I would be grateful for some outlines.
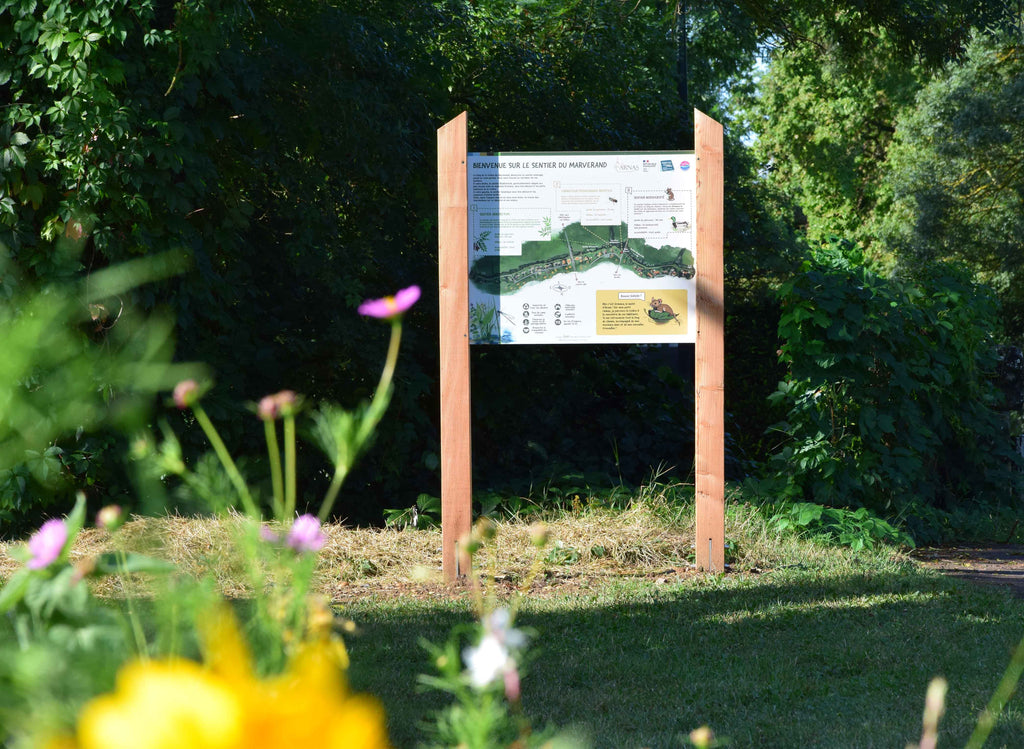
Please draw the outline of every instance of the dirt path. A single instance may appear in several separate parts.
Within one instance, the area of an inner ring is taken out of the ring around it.
[[[990,545],[988,546],[967,546],[921,549],[914,552],[911,556],[927,567],[936,569],[947,575],[967,580],[977,584],[1002,586],[1010,590],[1016,596],[1024,598],[1024,545]]]

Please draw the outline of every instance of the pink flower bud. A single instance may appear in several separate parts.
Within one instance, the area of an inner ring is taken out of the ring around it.
[[[507,666],[503,672],[503,677],[505,694],[507,699],[512,702],[518,702],[521,694],[521,685],[518,670],[513,663],[511,666]]]
[[[298,407],[299,403],[299,398],[295,392],[291,390],[282,390],[274,396],[278,412],[283,416],[288,416],[294,414]]]
[[[284,390],[272,395],[268,395],[261,399],[257,407],[257,412],[260,419],[266,421],[274,420],[281,416],[292,415],[298,408],[300,400],[296,393],[290,390]]]
[[[271,421],[276,419],[278,414],[277,404],[274,396],[269,395],[263,397],[258,403],[257,412],[260,419],[264,421]]]
[[[113,532],[123,524],[124,519],[121,506],[115,505],[107,505],[99,510],[96,516],[95,522],[96,526],[104,529],[109,532]]]
[[[181,410],[188,408],[198,400],[199,392],[199,384],[193,379],[189,379],[178,383],[173,390],[173,400],[176,407]]]

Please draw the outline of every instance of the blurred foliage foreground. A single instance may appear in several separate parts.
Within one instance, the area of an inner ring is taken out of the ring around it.
[[[19,749],[168,749],[181,746],[211,749],[282,749],[296,745],[337,749],[385,749],[390,746],[384,712],[376,698],[351,693],[347,684],[348,655],[341,636],[346,626],[311,585],[318,553],[326,541],[319,518],[307,513],[296,516],[297,485],[295,416],[304,404],[295,393],[286,390],[261,400],[254,410],[264,427],[271,477],[272,524],[265,522],[258,491],[246,482],[201,402],[205,388],[195,379],[185,379],[173,386],[173,406],[193,415],[227,481],[206,496],[221,512],[235,500],[245,513],[231,547],[241,550],[248,584],[254,595],[235,612],[207,580],[176,575],[172,565],[113,543],[114,550],[70,563],[71,549],[87,518],[85,495],[80,494],[69,516],[47,520],[14,554],[24,563],[0,589],[0,741]],[[452,696],[452,706],[438,712],[424,734],[438,746],[575,746],[547,731],[534,731],[521,710],[518,661],[528,642],[527,634],[513,627],[513,611],[480,597],[477,622],[456,629],[448,643],[435,649],[438,673],[423,682]],[[391,343],[373,398],[350,410],[324,403],[313,410],[314,438],[335,468],[319,514],[328,516],[341,484],[369,441],[390,400],[401,335],[402,314],[419,299],[419,289],[412,286],[391,297],[365,302],[359,312],[391,323]],[[179,442],[167,427],[157,445],[141,445],[134,451],[157,484],[169,472],[188,484],[202,484],[204,479],[182,462]],[[90,592],[85,579],[110,575],[119,577],[125,609],[103,605]],[[122,508],[109,504],[96,514],[96,525],[115,535],[126,518]],[[144,368],[132,370],[136,383],[159,386],[171,371],[157,362],[149,378]],[[486,522],[462,543],[470,553],[494,535]],[[156,575],[155,591],[143,601],[134,588],[138,574]],[[17,325],[30,327],[41,311],[29,306]],[[83,410],[55,410],[61,418],[82,419]],[[31,401],[31,390],[21,398],[21,417]],[[14,423],[7,443],[19,435]],[[22,394],[12,386],[7,400]],[[536,547],[547,541],[538,531]],[[63,395],[85,397],[79,390]]]

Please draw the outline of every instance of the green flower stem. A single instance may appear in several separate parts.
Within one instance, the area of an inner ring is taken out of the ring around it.
[[[518,588],[519,595],[511,599],[509,606],[513,622],[518,612],[520,604],[525,600],[534,581],[539,574],[543,569],[543,548],[537,548],[531,566]]]
[[[402,331],[401,315],[391,320],[391,337],[384,367],[377,388],[358,428],[356,440],[356,455],[351,455],[351,460],[343,464],[340,460],[336,460],[335,472],[318,514],[319,521],[324,522],[328,518],[338,493],[359,450],[369,437],[383,416],[391,398],[391,387],[397,363]]]
[[[390,401],[392,382],[397,363],[402,331],[401,317],[397,317],[392,320],[391,336],[385,364],[376,390],[357,433],[357,444],[360,448],[370,436],[380,421]]]
[[[389,385],[393,377],[397,362],[402,332],[402,321],[401,317],[396,317],[392,322],[391,338],[389,343],[389,347],[385,364],[381,379],[382,388],[386,382]]]
[[[390,386],[396,369],[402,333],[401,317],[397,317],[392,321],[391,336],[385,364],[378,387],[374,395],[374,405],[380,400],[390,396]]]
[[[246,513],[258,520],[260,516],[247,486],[214,426],[200,404],[195,402],[192,407],[197,420],[207,437],[243,503]]]
[[[996,722],[999,715],[1013,694],[1024,671],[1024,638],[1021,639],[1015,650],[1008,666],[1000,682],[986,707],[979,718],[974,730],[967,743],[965,749],[980,749],[987,739]]]
[[[138,613],[134,604],[134,594],[128,589],[130,585],[126,554],[122,548],[117,548],[115,553],[125,595],[129,618],[138,656],[144,660],[148,660],[149,655],[148,646]]]
[[[284,425],[285,473],[285,512],[283,520],[290,520],[294,516],[296,501],[296,441],[295,418],[294,413],[290,410],[283,418]]]
[[[279,520],[284,521],[284,494],[282,474],[280,448],[278,443],[276,431],[276,422],[272,419],[266,419],[264,423],[270,465],[273,494],[273,505],[275,517]]]
[[[320,510],[318,514],[318,518],[321,522],[325,522],[330,512],[347,472],[343,467],[335,470],[331,483],[323,501]]]
[[[29,650],[32,644],[33,639],[29,629],[29,620],[19,617],[14,617],[14,626],[18,642],[19,650],[23,652]]]

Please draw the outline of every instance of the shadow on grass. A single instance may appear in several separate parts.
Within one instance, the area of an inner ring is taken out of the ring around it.
[[[589,733],[595,747],[679,747],[690,730],[706,723],[735,747],[901,747],[919,738],[924,693],[931,677],[942,674],[950,681],[946,715],[941,725],[940,747],[963,746],[1024,631],[1024,603],[999,592],[969,587],[931,573],[911,571],[820,576],[809,570],[790,570],[757,577],[707,578],[677,586],[631,584],[557,600],[527,600],[517,623],[537,630],[537,658],[529,664],[523,685],[525,710],[539,725],[579,726]],[[465,602],[440,603],[358,602],[345,610],[359,623],[363,633],[350,642],[353,688],[377,694],[385,702],[396,747],[414,747],[422,734],[417,724],[444,702],[444,696],[415,689],[416,674],[432,670],[418,639],[445,640],[449,627],[470,617]],[[986,746],[1024,747],[1024,700],[1019,695],[1010,703]]]

